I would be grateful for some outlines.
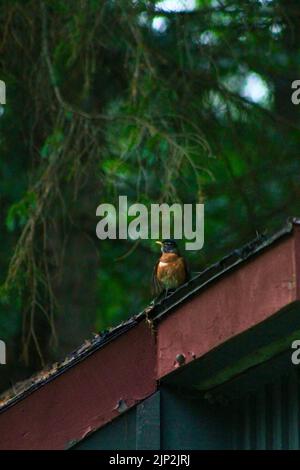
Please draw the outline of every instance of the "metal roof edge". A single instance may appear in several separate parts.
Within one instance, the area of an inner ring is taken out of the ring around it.
[[[97,335],[91,340],[89,345],[87,347],[84,342],[79,348],[68,354],[64,360],[49,367],[30,377],[27,381],[32,383],[18,393],[8,399],[2,406],[0,404],[0,414],[35,391],[61,375],[62,374],[100,349],[134,327],[138,322],[134,316],[127,321],[123,322],[110,330],[103,333],[104,334]],[[43,375],[48,372],[49,373],[48,377],[39,379],[39,374]],[[55,372],[50,372],[54,367],[55,365]]]

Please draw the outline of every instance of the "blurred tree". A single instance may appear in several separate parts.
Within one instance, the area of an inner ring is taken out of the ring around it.
[[[149,287],[152,267],[157,254],[152,241],[99,241],[95,236],[96,208],[102,201],[115,203],[119,194],[126,194],[131,202],[205,202],[206,239],[203,251],[188,254],[192,268],[196,271],[234,247],[255,236],[256,232],[275,228],[289,215],[299,213],[299,110],[291,102],[291,81],[299,77],[300,8],[296,0],[200,0],[189,3],[191,8],[179,8],[180,1],[117,0],[44,0],[1,0],[0,77],[7,84],[7,103],[0,118],[0,169],[1,233],[0,272],[2,280],[0,318],[0,337],[8,343],[8,365],[1,369],[0,386],[4,387],[50,361],[60,358],[96,330],[107,328],[141,309],[151,298]]]

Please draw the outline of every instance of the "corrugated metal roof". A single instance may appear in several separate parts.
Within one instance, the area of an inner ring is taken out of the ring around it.
[[[104,346],[111,341],[130,330],[146,317],[154,321],[158,321],[188,299],[196,295],[209,284],[219,279],[224,275],[258,254],[286,236],[292,233],[294,225],[300,225],[300,219],[295,218],[291,218],[283,228],[271,236],[258,235],[255,239],[230,253],[219,261],[201,272],[166,298],[157,303],[147,306],[143,311],[117,326],[92,337],[77,349],[69,354],[62,362],[56,363],[33,376],[29,379],[16,385],[0,397],[0,413],[18,401],[26,397],[34,391],[60,375]]]

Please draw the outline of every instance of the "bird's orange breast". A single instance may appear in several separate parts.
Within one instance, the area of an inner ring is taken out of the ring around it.
[[[162,283],[165,288],[170,289],[178,287],[186,281],[186,271],[185,264],[183,258],[173,253],[164,253],[161,257],[158,264],[157,269],[157,276],[158,280]]]

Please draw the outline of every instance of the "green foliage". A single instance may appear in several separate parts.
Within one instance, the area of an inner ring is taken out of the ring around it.
[[[300,163],[298,152],[300,141],[298,108],[291,103],[291,84],[299,71],[300,17],[296,0],[197,1],[194,11],[167,12],[153,0],[128,2],[85,0],[81,2],[58,0],[43,2],[6,0],[1,3],[0,78],[6,80],[8,101],[0,120],[0,196],[2,229],[0,233],[0,276],[4,286],[0,308],[0,337],[5,336],[17,356],[25,343],[30,370],[39,367],[42,355],[46,362],[61,357],[95,330],[109,327],[141,309],[151,300],[150,283],[152,267],[158,254],[152,242],[98,241],[95,235],[95,210],[100,202],[116,203],[118,195],[127,195],[131,202],[205,202],[205,245],[203,251],[187,254],[193,271],[198,271],[227,251],[255,236],[256,232],[275,229],[289,215],[297,215],[300,209],[299,188]],[[254,99],[249,84],[262,87],[265,93]],[[14,370],[9,370],[3,384],[23,367],[17,361]],[[159,16],[161,27],[155,27]]]
[[[61,130],[54,130],[54,132],[49,136],[47,138],[42,148],[40,153],[42,158],[51,158],[51,155],[56,155],[54,154],[58,152],[59,146],[63,143],[64,139],[64,136]]]
[[[36,196],[34,192],[28,191],[23,198],[9,207],[6,219],[6,226],[9,231],[13,231],[17,228],[24,226],[31,212],[35,208],[36,204]]]

